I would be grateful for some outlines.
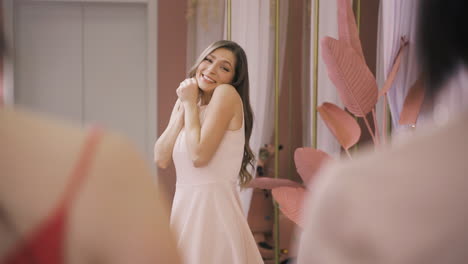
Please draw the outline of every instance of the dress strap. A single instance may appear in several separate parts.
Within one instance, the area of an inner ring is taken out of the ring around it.
[[[94,158],[96,154],[98,145],[101,141],[103,135],[103,131],[97,126],[93,126],[89,131],[84,143],[79,154],[79,158],[72,171],[70,180],[67,187],[66,187],[64,196],[62,201],[64,206],[71,202],[80,188],[86,177],[89,173],[90,169],[93,164]]]

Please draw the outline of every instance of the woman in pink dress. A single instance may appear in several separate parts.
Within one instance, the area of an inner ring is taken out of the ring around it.
[[[166,168],[173,158],[176,169],[177,182],[171,217],[171,226],[176,234],[178,245],[186,263],[226,263],[248,264],[253,263],[263,263],[241,207],[237,185],[245,185],[252,177],[246,167],[253,162],[254,157],[249,146],[249,141],[252,130],[253,116],[249,99],[249,80],[246,54],[236,42],[222,40],[211,44],[200,56],[189,74],[189,78],[183,81],[177,89],[178,99],[174,107],[168,126],[155,144],[155,161],[159,167]]]

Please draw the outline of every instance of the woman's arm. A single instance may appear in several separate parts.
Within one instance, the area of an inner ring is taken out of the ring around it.
[[[200,124],[198,108],[194,100],[186,100],[179,95],[184,106],[185,126],[187,146],[192,160],[195,167],[202,167],[209,163],[217,149],[235,114],[236,107],[239,103],[239,96],[233,86],[224,83],[216,88],[212,96],[203,126]]]
[[[154,160],[158,167],[164,169],[168,167],[172,159],[172,154],[176,139],[181,130],[184,125],[184,108],[180,101],[181,100],[177,100],[172,111],[169,123],[165,130],[157,140],[154,147]]]

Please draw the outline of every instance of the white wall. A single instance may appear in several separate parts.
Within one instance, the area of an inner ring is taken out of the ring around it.
[[[156,4],[154,0],[147,1],[78,1],[6,0],[5,7],[5,20],[8,42],[12,44],[14,57],[8,62],[11,72],[6,71],[5,87],[8,101],[36,111],[43,112],[83,124],[98,123],[112,130],[120,132],[130,138],[146,156],[148,161],[152,160],[152,148],[156,135]]]

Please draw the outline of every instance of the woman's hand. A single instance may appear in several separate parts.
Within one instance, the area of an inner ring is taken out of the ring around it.
[[[182,103],[197,103],[197,101],[199,93],[199,88],[197,82],[195,78],[189,78],[180,83],[180,85],[176,91],[179,98]]]

